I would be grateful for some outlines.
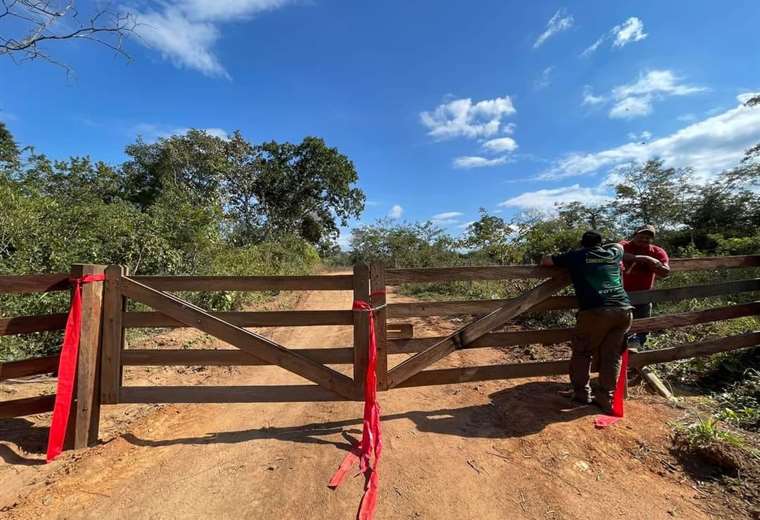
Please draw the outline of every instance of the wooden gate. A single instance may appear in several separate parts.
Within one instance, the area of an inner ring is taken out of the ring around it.
[[[567,374],[567,360],[442,368],[429,367],[456,350],[539,344],[551,345],[569,341],[574,330],[566,328],[504,332],[496,329],[521,314],[576,308],[575,296],[555,294],[569,284],[567,274],[561,269],[530,266],[497,266],[385,270],[381,264],[355,266],[353,274],[262,277],[129,276],[121,266],[74,265],[71,276],[106,272],[106,281],[86,285],[83,295],[83,318],[78,369],[76,416],[71,433],[75,448],[96,442],[100,403],[207,403],[348,400],[361,400],[368,359],[369,314],[348,309],[210,313],[170,293],[176,291],[352,291],[353,300],[369,301],[375,309],[378,355],[377,372],[379,389]],[[124,366],[160,366],[198,366],[277,365],[314,383],[270,387],[242,386],[124,386]],[[714,280],[720,269],[760,267],[760,256],[673,259],[672,272],[705,271],[710,283],[632,293],[633,303],[685,300],[760,292],[760,278]],[[508,279],[539,279],[537,286],[514,298],[505,300],[395,302],[387,287],[409,284]],[[231,350],[168,350],[125,348],[125,329],[156,327],[193,327],[237,347]],[[631,352],[630,365],[636,369],[652,364],[760,345],[760,330],[643,352]],[[289,348],[245,328],[290,326],[352,326],[353,346],[337,348]],[[660,330],[760,314],[760,301],[747,302],[634,320],[633,332]],[[475,316],[472,322],[446,337],[391,337],[388,330],[411,327],[388,324],[392,320],[448,315]],[[0,277],[0,293],[44,292],[69,289],[68,274]],[[0,318],[0,335],[63,329],[65,314]],[[0,365],[0,379],[54,371],[57,359],[53,356]],[[52,410],[52,396],[0,402],[0,419]],[[133,300],[154,309],[149,312],[128,311],[127,300]],[[351,377],[326,365],[352,364]],[[406,357],[389,369],[389,357]]]

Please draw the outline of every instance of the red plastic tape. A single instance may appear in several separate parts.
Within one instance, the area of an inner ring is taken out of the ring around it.
[[[49,462],[55,459],[62,451],[67,429],[73,398],[78,358],[78,354],[81,326],[81,284],[105,280],[105,275],[99,275],[86,275],[80,278],[74,278],[70,280],[73,288],[71,304],[66,324],[62,348],[60,353],[56,396],[49,435],[46,460]]]
[[[628,350],[623,351],[621,369],[618,378],[613,398],[612,409],[612,415],[602,415],[595,418],[594,425],[598,428],[604,428],[614,424],[624,417],[624,397],[626,382],[628,367]]]

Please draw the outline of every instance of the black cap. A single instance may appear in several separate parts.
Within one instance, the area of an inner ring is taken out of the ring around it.
[[[595,230],[588,230],[582,235],[581,242],[582,247],[592,247],[597,245],[601,245],[603,239],[601,233]]]

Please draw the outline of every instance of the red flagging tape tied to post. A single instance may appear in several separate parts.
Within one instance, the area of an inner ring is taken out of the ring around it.
[[[65,329],[63,343],[60,355],[56,396],[49,435],[47,453],[47,462],[53,461],[62,451],[72,405],[78,358],[78,354],[81,326],[81,290],[83,284],[106,280],[103,274],[87,275],[77,278],[70,278],[73,290],[71,303]]]
[[[598,428],[604,428],[614,424],[624,417],[624,397],[626,382],[628,367],[628,349],[623,351],[621,369],[618,378],[613,398],[612,409],[612,415],[602,415],[595,418],[594,425]]]
[[[365,489],[357,516],[358,520],[370,520],[374,517],[377,501],[379,479],[378,466],[382,449],[382,445],[380,425],[380,410],[377,401],[377,380],[376,376],[377,350],[375,333],[374,310],[366,301],[355,301],[352,309],[364,311],[369,313],[369,355],[364,387],[364,409],[362,438],[358,445],[353,447],[344,459],[328,484],[333,490],[341,484],[352,467],[358,462],[360,471],[364,473],[367,478]],[[374,466],[370,459],[374,453]],[[375,292],[371,296],[385,293]]]

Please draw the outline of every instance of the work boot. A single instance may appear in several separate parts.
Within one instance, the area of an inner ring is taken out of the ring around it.
[[[593,401],[604,413],[608,415],[612,415],[612,405],[613,393],[611,392],[600,390],[595,395]]]

